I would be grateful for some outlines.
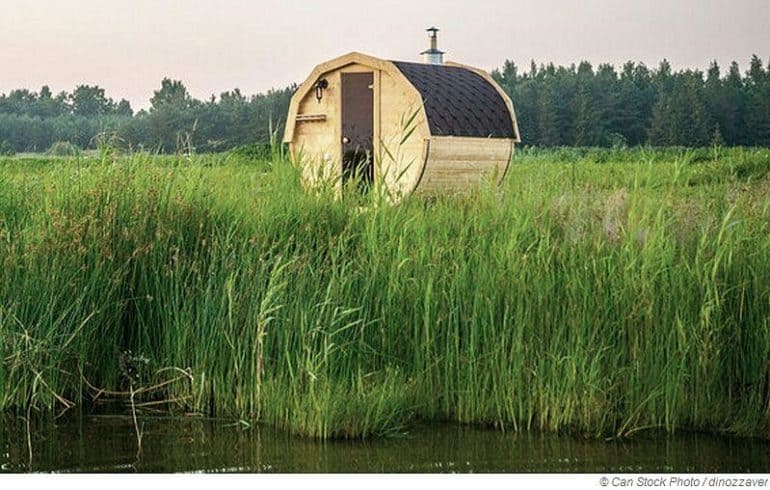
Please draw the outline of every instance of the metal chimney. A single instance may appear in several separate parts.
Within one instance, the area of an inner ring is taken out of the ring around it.
[[[430,45],[430,49],[424,51],[420,54],[424,56],[424,62],[428,64],[440,65],[443,64],[443,56],[444,52],[437,49],[437,33],[439,29],[435,27],[431,27],[426,30],[429,34]]]

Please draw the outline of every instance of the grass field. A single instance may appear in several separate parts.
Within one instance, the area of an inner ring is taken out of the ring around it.
[[[627,436],[644,429],[725,431],[770,437],[770,150],[592,150],[564,149],[519,152],[502,188],[487,186],[463,196],[411,197],[398,206],[370,205],[302,192],[296,171],[284,160],[258,161],[223,155],[166,157],[146,155],[0,159],[0,410],[30,413],[130,397],[145,410],[195,412],[269,424],[312,437],[361,437],[397,433],[419,418],[485,424],[505,430],[567,431],[592,436]]]

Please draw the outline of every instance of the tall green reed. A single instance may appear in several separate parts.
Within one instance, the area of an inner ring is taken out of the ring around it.
[[[416,418],[486,424],[505,430],[547,430],[623,436],[648,428],[723,430],[767,435],[770,412],[770,220],[767,178],[758,170],[767,157],[759,149],[751,156],[725,150],[724,159],[754,170],[747,175],[690,159],[609,163],[581,160],[572,165],[547,164],[541,154],[516,162],[503,189],[487,186],[460,196],[411,197],[397,206],[383,206],[373,194],[371,205],[361,207],[361,200],[303,192],[296,171],[277,156],[266,170],[232,157],[224,167],[207,155],[179,162],[172,158],[142,155],[82,163],[77,167],[53,163],[50,171],[8,172],[0,184],[0,337],[3,349],[0,370],[0,407],[14,409],[88,402],[100,387],[117,391],[127,382],[120,354],[129,351],[148,360],[142,383],[156,386],[183,369],[191,376],[144,395],[163,407],[263,422],[315,437],[361,437],[399,432]]]

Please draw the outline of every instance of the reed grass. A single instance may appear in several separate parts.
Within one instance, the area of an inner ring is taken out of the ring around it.
[[[303,192],[297,172],[277,152],[268,163],[221,156],[162,157],[142,154],[43,160],[3,159],[0,167],[0,410],[50,410],[97,401],[106,391],[160,385],[143,393],[165,409],[191,411],[264,423],[318,438],[363,437],[398,433],[416,419],[452,420],[512,430],[568,431],[593,436],[627,436],[644,429],[725,431],[770,436],[770,151],[734,149],[695,158],[693,152],[640,150],[599,154],[531,151],[518,155],[503,188],[486,187],[458,196],[413,196],[397,206],[360,206],[360,200]]]

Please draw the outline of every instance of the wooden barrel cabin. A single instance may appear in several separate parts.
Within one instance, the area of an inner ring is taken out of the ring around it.
[[[424,52],[426,63],[391,61],[353,52],[318,65],[298,88],[291,101],[283,141],[288,144],[294,161],[302,166],[303,179],[307,185],[343,185],[351,178],[366,185],[380,178],[395,197],[415,192],[441,192],[467,189],[485,179],[502,181],[510,164],[515,144],[521,140],[511,99],[485,71],[456,63],[444,63],[436,42],[436,28],[429,30],[431,48]]]

